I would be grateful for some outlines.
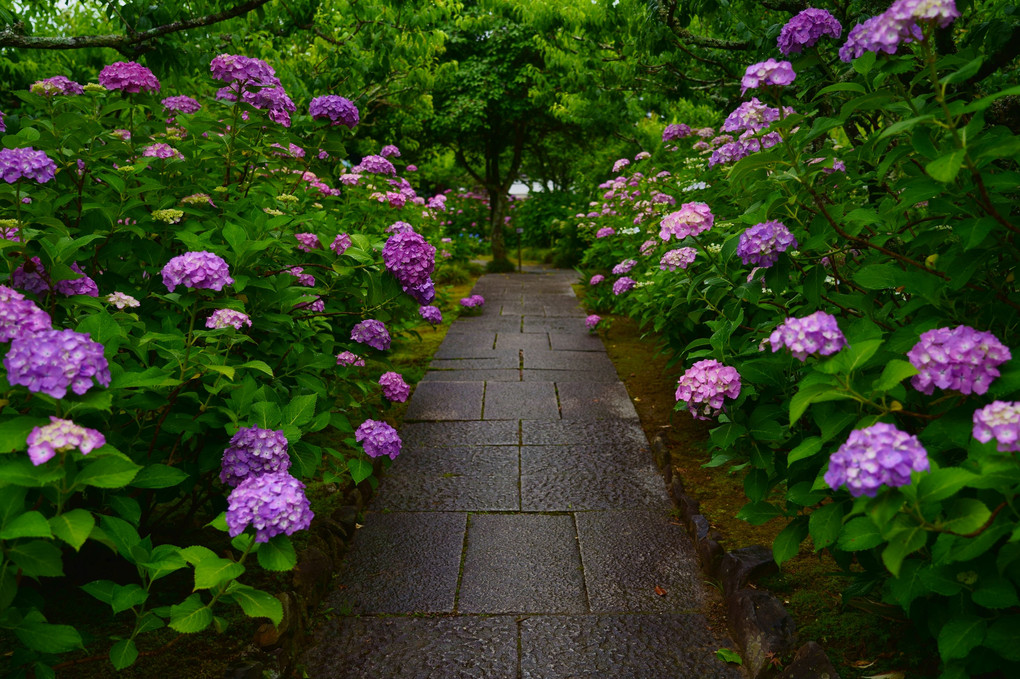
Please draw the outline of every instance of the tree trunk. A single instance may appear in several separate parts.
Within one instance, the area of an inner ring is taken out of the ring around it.
[[[505,218],[508,212],[508,203],[506,195],[500,187],[490,187],[488,191],[490,204],[490,239],[493,261],[508,260],[506,250],[504,227]]]

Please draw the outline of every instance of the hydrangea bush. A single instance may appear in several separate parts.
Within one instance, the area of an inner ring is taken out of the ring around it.
[[[1020,449],[1017,252],[1018,135],[994,108],[1019,88],[997,89],[984,66],[988,56],[978,36],[983,17],[959,12],[953,1],[896,0],[881,15],[840,24],[846,7],[814,7],[793,16],[772,42],[746,60],[731,88],[742,97],[720,112],[715,128],[690,129],[689,121],[663,121],[662,144],[626,167],[607,163],[587,213],[578,214],[578,235],[590,243],[581,268],[594,309],[626,313],[664,335],[677,359],[690,367],[677,386],[677,407],[712,421],[713,464],[742,468],[747,502],[739,516],[755,525],[776,519],[787,523],[772,547],[779,564],[805,549],[828,550],[854,582],[853,592],[898,606],[937,642],[945,678],[1017,672],[1020,592],[1020,472],[1015,453]],[[947,36],[959,49],[941,51]],[[624,273],[619,262],[637,261]]]

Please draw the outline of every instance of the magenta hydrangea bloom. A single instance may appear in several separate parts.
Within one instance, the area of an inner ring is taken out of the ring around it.
[[[396,175],[396,170],[392,163],[384,157],[377,155],[370,155],[362,158],[361,162],[353,168],[353,172],[366,172],[375,174]]]
[[[49,158],[45,152],[28,147],[24,148],[6,148],[0,149],[0,176],[8,183],[13,183],[21,179],[30,179],[40,183],[46,183],[55,177],[56,165],[53,160]]]
[[[313,275],[303,273],[304,269],[301,267],[291,267],[288,271],[290,274],[298,279],[298,284],[307,287],[315,287],[315,279]]]
[[[384,246],[382,253],[385,266],[404,287],[411,287],[423,284],[429,278],[435,267],[435,260],[436,248],[427,242],[424,237],[417,233],[411,231],[395,233],[389,238]]]
[[[757,224],[747,229],[740,237],[737,252],[744,264],[751,264],[767,268],[775,264],[778,260],[778,254],[792,247],[797,247],[797,241],[784,224],[774,220]]]
[[[462,307],[471,309],[472,308],[477,308],[483,306],[485,301],[483,296],[475,294],[461,299],[459,302]]]
[[[290,127],[291,123],[290,113],[296,111],[296,106],[281,85],[270,87],[264,87],[253,91],[248,89],[241,94],[244,102],[260,110],[268,110],[268,116],[272,121],[285,127]]]
[[[80,95],[84,93],[83,87],[78,83],[62,75],[59,75],[37,81],[31,85],[29,89],[32,93],[44,96],[69,95]]]
[[[254,426],[239,429],[230,440],[230,445],[224,451],[221,462],[220,481],[232,487],[237,487],[249,477],[270,473],[285,472],[291,467],[291,460],[288,454],[288,442],[281,430],[264,429]]]
[[[853,431],[843,445],[830,458],[829,467],[823,479],[834,491],[845,484],[853,497],[864,495],[874,497],[881,486],[898,487],[911,484],[911,471],[927,471],[930,467],[927,453],[916,437],[900,430],[890,424],[880,422],[867,428]]]
[[[385,229],[385,233],[405,233],[414,232],[414,227],[409,223],[402,221],[397,221]]]
[[[736,369],[730,366],[726,366],[714,359],[706,359],[695,363],[679,378],[675,399],[687,403],[689,412],[697,419],[708,420],[722,412],[724,408],[724,399],[737,399],[741,390],[741,379]]]
[[[108,362],[103,353],[103,346],[91,340],[89,333],[80,333],[70,330],[43,330],[38,332],[14,337],[9,350],[3,362],[8,373],[7,377],[10,384],[23,386],[33,392],[46,394],[54,398],[64,398],[69,387],[75,394],[82,395],[93,386],[93,380],[103,386],[109,386],[111,378]]]
[[[99,83],[109,90],[118,90],[130,93],[147,92],[158,92],[160,88],[160,83],[151,70],[135,62],[116,62],[104,67],[98,76]]]
[[[626,158],[621,158],[616,161],[613,166],[613,172],[616,173],[620,172],[622,169],[630,164],[630,160]]]
[[[392,145],[384,145],[379,154],[384,157],[400,157],[401,155],[398,146]]]
[[[184,95],[179,95],[165,98],[161,101],[162,105],[169,111],[176,113],[190,114],[199,111],[202,107],[200,103],[194,98]]]
[[[403,285],[402,288],[404,292],[408,294],[420,305],[429,305],[436,297],[434,284],[431,278],[427,278],[422,283],[414,285]]]
[[[81,274],[81,278],[59,281],[54,284],[54,289],[58,292],[67,296],[78,295],[85,295],[93,297],[98,297],[98,287],[95,281],[83,272],[77,262],[73,262],[69,268],[76,273]]]
[[[321,296],[315,296],[313,301],[307,302],[302,302],[294,305],[294,309],[299,310],[304,310],[314,312],[323,312],[325,307]]]
[[[13,270],[11,282],[13,286],[19,289],[38,295],[42,295],[48,292],[51,288],[48,281],[48,277],[39,257],[32,257],[29,262],[20,265]]]
[[[782,347],[789,349],[795,358],[804,362],[808,355],[818,354],[825,356],[831,355],[841,350],[847,343],[835,317],[821,310],[802,318],[789,317],[773,331],[768,340],[774,353]]]
[[[4,115],[5,115],[1,110],[0,112],[0,132],[6,132],[7,129],[4,120]]]
[[[935,387],[947,390],[954,390],[964,394],[985,394],[992,381],[1000,375],[998,366],[1011,359],[1011,352],[991,332],[979,331],[967,326],[961,325],[954,328],[937,328],[921,334],[919,341],[907,354],[908,360],[920,372],[911,379],[912,387],[926,394],[932,394]]]
[[[789,61],[780,61],[770,58],[765,61],[756,63],[747,67],[741,82],[741,92],[742,96],[748,89],[755,89],[765,86],[783,86],[791,84],[795,79],[796,75]]]
[[[165,143],[158,142],[147,146],[142,149],[142,157],[151,157],[161,159],[169,159],[184,160],[184,156],[180,151]]]
[[[229,536],[234,537],[241,534],[250,524],[256,530],[255,542],[264,543],[278,534],[289,535],[308,528],[314,515],[304,491],[306,485],[286,472],[277,472],[248,477],[230,493],[226,515]]]
[[[1020,402],[1014,402],[994,401],[994,402],[978,410],[973,413],[973,437],[982,443],[986,443],[994,438],[997,443],[997,450],[1001,452],[1020,452]]]
[[[722,129],[729,132],[758,131],[769,127],[770,123],[780,119],[780,110],[774,107],[770,107],[760,101],[756,97],[752,97],[750,101],[743,102],[733,111],[729,114],[724,123]]]
[[[33,302],[17,291],[6,286],[0,285],[0,342],[8,342],[17,337],[51,329],[51,321],[50,316]]]
[[[58,453],[62,453],[76,448],[84,455],[106,444],[105,436],[100,431],[76,425],[73,421],[50,416],[50,424],[33,428],[27,438],[28,447],[27,452],[34,466],[38,466],[53,458]]]
[[[696,202],[682,203],[680,210],[667,214],[660,222],[660,238],[665,241],[669,241],[672,235],[679,241],[688,236],[696,236],[712,228],[714,221],[714,216],[706,203]]]
[[[355,433],[355,440],[361,443],[366,454],[373,458],[385,455],[394,460],[401,453],[402,442],[396,430],[386,422],[368,419],[359,426]]]
[[[596,238],[603,238],[615,235],[615,230],[611,227],[605,227],[598,229],[595,235]]]
[[[658,242],[654,240],[646,240],[639,248],[639,254],[643,256],[648,256],[653,254],[658,244]]]
[[[637,263],[637,261],[633,259],[627,259],[614,266],[612,270],[612,274],[619,275],[630,272]]]
[[[318,236],[313,233],[296,233],[295,237],[299,244],[295,248],[306,252],[310,252],[315,249],[321,249],[321,245]]]
[[[351,340],[367,345],[379,350],[385,350],[389,349],[391,342],[390,336],[384,324],[378,320],[372,319],[367,319],[355,325],[351,333]]]
[[[251,328],[252,324],[249,316],[242,312],[229,309],[216,309],[206,320],[205,327],[211,329],[221,329],[231,327],[240,330],[245,325]]]
[[[344,125],[351,129],[359,123],[359,112],[354,103],[343,97],[336,95],[324,95],[312,99],[309,106],[309,113],[313,119],[329,119],[332,126]]]
[[[633,289],[637,282],[630,277],[624,276],[614,282],[612,289],[614,295],[618,296]]]
[[[361,357],[349,351],[344,351],[339,353],[336,357],[336,364],[345,367],[355,366],[356,367],[365,367],[365,360]]]
[[[594,274],[591,278],[588,285],[595,286],[601,283],[605,280],[605,276],[601,274]]]
[[[689,265],[695,261],[697,253],[696,248],[687,247],[671,250],[664,254],[660,260],[660,270],[676,271],[678,269],[687,269]]]
[[[410,388],[399,373],[390,371],[383,373],[379,380],[383,395],[386,399],[396,402],[405,402],[410,395]]]
[[[585,318],[585,324],[586,328],[590,331],[595,330],[598,324],[601,320],[600,316],[593,314],[590,315]]]
[[[212,76],[216,79],[229,84],[234,82],[244,85],[251,85],[259,87],[270,87],[280,84],[273,68],[263,60],[240,55],[221,54],[211,60],[210,69]]]
[[[189,252],[171,259],[163,268],[161,272],[163,281],[170,293],[180,284],[190,288],[208,289],[219,291],[225,286],[234,282],[229,273],[229,268],[225,260],[213,253],[206,251]]]
[[[442,323],[443,319],[441,310],[435,306],[428,305],[426,306],[420,306],[419,311],[420,316],[427,322],[433,325],[438,325]]]
[[[667,125],[662,134],[662,141],[665,142],[690,136],[692,133],[692,129],[687,125],[682,123],[680,124],[673,124]]]
[[[842,31],[842,26],[830,12],[822,9],[808,8],[795,15],[781,30],[778,40],[779,51],[783,54],[800,53],[804,47],[811,47],[823,36],[827,35],[833,38],[839,38]]]

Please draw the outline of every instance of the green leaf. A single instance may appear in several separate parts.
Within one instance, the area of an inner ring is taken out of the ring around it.
[[[772,519],[783,515],[783,512],[776,506],[767,502],[753,502],[744,505],[737,513],[737,518],[745,521],[753,525],[760,525],[765,523]]]
[[[186,567],[187,563],[181,554],[181,550],[178,546],[165,544],[155,546],[148,560],[137,563],[139,567],[146,569],[151,580],[155,580]]]
[[[35,427],[50,423],[46,420],[41,418],[24,416],[17,416],[0,422],[0,454],[26,449],[27,443],[27,437]]]
[[[847,393],[827,383],[813,384],[798,390],[790,400],[790,426],[797,422],[812,403],[846,399],[850,397]]]
[[[260,360],[252,360],[236,366],[240,368],[248,368],[260,371],[271,377],[273,376],[273,370],[268,364]]]
[[[984,640],[987,626],[984,620],[974,615],[966,614],[959,614],[950,619],[942,628],[938,635],[938,646],[943,662],[959,658],[964,658]]]
[[[818,453],[822,447],[822,440],[818,437],[810,437],[805,439],[792,450],[790,452],[787,458],[788,464],[792,464],[797,461],[811,457]]]
[[[7,557],[21,569],[23,575],[34,578],[41,577],[54,577],[63,576],[61,550],[50,542],[42,540],[33,540],[28,542],[18,542],[8,548]]]
[[[102,488],[120,488],[129,484],[135,477],[142,467],[128,460],[118,457],[110,456],[87,462],[79,472],[75,480],[75,485],[87,485]]]
[[[242,564],[226,559],[217,557],[203,559],[195,565],[195,590],[212,588],[227,580],[235,579],[245,572],[245,568]]]
[[[840,533],[844,512],[844,503],[830,503],[812,511],[809,517],[809,529],[816,552],[835,543]]]
[[[314,415],[317,398],[314,394],[294,396],[291,401],[286,407],[284,413],[284,423],[300,427],[308,423]]]
[[[210,370],[217,372],[226,376],[228,380],[233,381],[235,374],[235,369],[233,366],[225,365],[205,365],[204,367]]]
[[[205,629],[212,623],[214,613],[203,603],[199,594],[195,593],[188,597],[180,604],[171,606],[171,612],[169,626],[176,631],[187,634],[199,632]]]
[[[985,504],[979,500],[970,498],[959,498],[952,502],[942,526],[946,530],[961,535],[966,535],[974,532],[981,528],[991,516],[991,512]]]
[[[1015,587],[1007,578],[996,576],[994,577],[981,577],[978,583],[978,587],[972,594],[972,599],[976,604],[992,609],[1005,609],[1014,607],[1020,604]]]
[[[987,634],[983,643],[995,651],[1005,659],[1015,662],[1020,662],[1020,646],[1017,642],[1020,637],[1020,616],[1015,614],[1001,617],[995,620],[988,629]]]
[[[889,572],[895,577],[899,577],[901,565],[906,556],[922,548],[927,540],[927,532],[919,525],[911,525],[902,530],[890,536],[888,544],[882,552],[882,560]]]
[[[188,474],[180,469],[161,464],[152,464],[141,469],[129,485],[137,488],[160,489],[176,486],[188,478]]]
[[[880,377],[875,380],[872,386],[873,390],[878,391],[887,391],[898,385],[903,380],[919,373],[918,369],[908,362],[900,359],[892,359],[886,365]]]
[[[837,544],[840,549],[846,551],[858,551],[873,548],[885,541],[872,519],[868,517],[856,517],[845,524],[838,538]]]
[[[786,561],[796,556],[799,551],[800,543],[808,536],[808,521],[806,516],[799,516],[784,528],[776,537],[773,542],[772,549],[775,562],[780,566]]]
[[[81,508],[77,508],[48,519],[52,533],[78,551],[90,535],[95,525],[95,519],[91,512]]]
[[[0,540],[11,540],[21,538],[49,538],[53,536],[50,525],[42,513],[32,510],[19,515],[7,523],[0,532]]]
[[[350,473],[353,481],[356,485],[373,475],[373,469],[372,464],[364,460],[353,458],[347,461],[348,470]]]
[[[151,367],[142,372],[123,372],[117,375],[112,378],[110,388],[115,389],[163,386],[168,387],[177,385],[181,381],[171,377],[170,374],[157,367]]]
[[[210,548],[200,545],[194,545],[180,550],[180,555],[189,563],[196,566],[203,561],[208,560],[214,560],[220,558]]]
[[[65,653],[77,649],[84,648],[80,634],[73,626],[52,624],[46,622],[39,613],[37,616],[28,616],[18,624],[14,631],[19,640],[27,647],[40,653],[53,654]]]
[[[30,488],[45,486],[61,480],[64,476],[64,469],[56,463],[42,465],[38,467],[34,466],[28,457],[20,457],[0,463],[0,487],[7,486],[17,486]]]
[[[238,257],[242,256],[247,250],[247,233],[243,227],[233,222],[229,222],[222,228],[221,233],[234,252]]]
[[[113,594],[115,589],[118,585],[112,581],[106,580],[96,580],[81,586],[81,589],[101,602],[111,605],[113,600]]]
[[[733,650],[726,648],[720,648],[715,653],[716,657],[721,660],[728,663],[733,663],[741,666],[743,661],[739,653]]]
[[[917,496],[919,502],[924,503],[941,501],[955,494],[977,476],[974,473],[958,467],[945,467],[929,472],[921,477],[917,486]]]
[[[863,267],[854,273],[853,280],[864,289],[869,290],[891,289],[901,285],[902,271],[893,264],[871,264]]]
[[[279,625],[283,618],[283,609],[281,601],[275,597],[265,592],[234,581],[227,589],[227,595],[237,602],[247,616],[255,618],[261,617],[268,618],[275,626]]]
[[[905,611],[909,613],[912,602],[917,598],[927,593],[927,589],[921,576],[923,568],[920,561],[916,559],[907,559],[902,565],[899,577],[890,579],[889,584],[890,591],[895,600]]]
[[[729,422],[714,428],[710,431],[710,436],[713,444],[722,449],[727,449],[741,436],[746,433],[745,427],[739,424]]]
[[[272,571],[288,571],[293,569],[297,562],[295,550],[288,536],[284,535],[276,535],[258,548],[257,559],[262,568]]]
[[[964,149],[957,149],[952,152],[928,163],[925,167],[927,174],[937,181],[944,183],[949,183],[954,181],[962,166],[965,154]]]
[[[142,604],[148,599],[148,592],[137,584],[131,584],[127,585],[115,585],[113,591],[110,604],[114,614],[121,612]]]
[[[116,670],[121,670],[133,664],[136,660],[139,654],[137,647],[132,639],[124,639],[115,643],[111,648],[109,654],[111,662]]]

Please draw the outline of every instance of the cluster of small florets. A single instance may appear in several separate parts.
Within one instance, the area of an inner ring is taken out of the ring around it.
[[[779,51],[783,54],[800,53],[804,47],[811,47],[823,36],[827,35],[833,38],[839,38],[842,31],[842,26],[832,14],[824,9],[808,8],[795,15],[781,30],[778,40]]]
[[[885,12],[868,19],[851,30],[846,41],[839,51],[840,60],[848,62],[868,51],[875,52],[896,53],[899,44],[922,40],[922,33],[919,23],[933,23],[943,28],[947,26],[960,16],[953,0],[896,0]]]
[[[225,286],[234,282],[229,273],[229,268],[225,260],[211,252],[205,251],[196,251],[183,254],[173,258],[164,266],[161,272],[163,281],[170,293],[179,285],[183,285],[189,288],[209,289],[219,291]]]
[[[309,106],[309,113],[313,119],[327,119],[331,121],[331,126],[344,125],[351,129],[358,124],[360,119],[358,109],[349,99],[336,95],[323,95],[312,99]]]
[[[392,163],[384,157],[377,155],[370,155],[362,158],[361,162],[356,167],[352,168],[354,172],[366,172],[375,174],[396,175],[396,170]]]
[[[301,267],[291,267],[287,272],[298,279],[298,284],[307,287],[315,287],[315,279],[313,275],[304,273],[304,269]]]
[[[48,314],[37,306],[34,302],[25,298],[22,294],[11,288],[0,285],[0,342],[8,342],[19,336],[32,333],[51,328],[51,320]]]
[[[113,305],[118,309],[122,310],[126,308],[136,308],[140,306],[139,301],[133,297],[124,293],[117,291],[115,291],[104,298],[108,303]]]
[[[74,272],[80,274],[80,278],[57,281],[54,285],[54,289],[58,292],[67,296],[78,295],[84,295],[92,297],[98,297],[98,287],[95,281],[83,272],[77,262],[73,262],[69,268]]]
[[[403,291],[409,295],[420,305],[427,305],[434,301],[436,295],[434,284],[430,277],[421,283],[414,285],[402,285]]]
[[[805,361],[808,355],[816,354],[826,356],[836,353],[846,345],[846,340],[838,325],[837,319],[830,314],[819,311],[802,318],[789,317],[773,331],[768,339],[774,353],[782,346],[790,350],[794,357],[801,361]]]
[[[594,274],[589,281],[589,285],[593,286],[597,285],[601,283],[605,280],[605,276],[601,274]]]
[[[345,367],[353,366],[360,367],[365,367],[365,360],[361,357],[349,351],[344,351],[339,353],[336,357],[336,364]]]
[[[722,129],[729,132],[738,132],[749,131],[756,132],[769,127],[770,123],[780,119],[780,109],[763,104],[758,98],[752,97],[749,101],[743,102],[733,111],[729,114],[724,123]]]
[[[429,305],[419,306],[419,313],[422,319],[433,325],[437,325],[441,324],[443,319],[441,310],[438,307]]]
[[[399,402],[405,402],[410,395],[410,387],[399,373],[390,371],[383,373],[379,379],[379,383],[382,388],[383,396],[390,401]]]
[[[34,94],[45,96],[68,95],[80,95],[84,93],[83,87],[78,83],[67,78],[66,76],[60,75],[37,81],[30,86],[30,91]]]
[[[146,92],[158,92],[160,88],[160,83],[151,70],[135,62],[116,62],[104,67],[98,76],[98,82],[108,90],[118,90],[131,93]]]
[[[627,259],[614,266],[612,270],[612,274],[619,275],[630,272],[637,263],[637,261],[633,259]]]
[[[614,295],[618,296],[629,291],[635,287],[636,281],[629,277],[623,276],[614,282],[612,289]]]
[[[296,111],[296,106],[281,85],[271,87],[264,87],[255,91],[246,90],[242,94],[242,98],[245,102],[257,109],[268,111],[268,116],[272,121],[289,128],[291,122],[290,113]]]
[[[193,98],[185,95],[180,95],[164,98],[161,102],[166,109],[171,112],[189,114],[199,111],[202,107],[200,102]]]
[[[17,242],[22,242],[18,220],[12,219],[0,219],[0,239]]]
[[[676,271],[678,269],[687,269],[689,265],[695,261],[697,253],[697,249],[690,247],[682,248],[671,250],[664,254],[660,260],[660,270]]]
[[[249,316],[242,312],[229,309],[217,309],[208,317],[205,324],[206,328],[213,329],[221,329],[231,327],[237,329],[241,329],[245,325],[251,328],[252,324]]]
[[[929,465],[927,453],[916,437],[900,430],[891,424],[878,423],[867,428],[853,431],[843,445],[830,458],[829,467],[824,477],[825,481],[834,491],[845,484],[851,494],[856,497],[863,495],[874,497],[881,486],[898,487],[911,484],[911,471],[928,471]]]
[[[725,365],[714,359],[706,359],[693,364],[679,379],[675,397],[676,401],[687,403],[689,412],[697,419],[707,420],[723,411],[725,398],[735,399],[739,396],[741,389],[741,379],[736,369]]]
[[[484,297],[476,294],[462,299],[459,302],[462,307],[467,308],[477,308],[483,306],[485,302]]]
[[[184,156],[180,151],[165,143],[159,142],[147,146],[142,149],[142,157],[151,157],[161,159],[167,159],[184,160]]]
[[[409,223],[402,221],[397,221],[385,229],[385,232],[393,234],[398,233],[407,233],[414,232],[414,227]]]
[[[381,150],[379,155],[386,157],[400,157],[401,153],[398,147],[391,144],[383,146]]]
[[[256,529],[255,542],[263,543],[280,534],[290,535],[299,530],[308,529],[314,516],[304,492],[305,484],[285,472],[279,472],[248,477],[232,491],[228,499],[229,504],[226,514],[229,535],[236,538],[250,525]]]
[[[214,78],[228,84],[237,83],[262,87],[270,87],[280,83],[273,68],[263,60],[240,55],[221,54],[211,60],[210,65],[210,72]]]
[[[317,235],[313,233],[296,233],[295,238],[298,242],[296,249],[307,252],[310,252],[315,249],[321,249],[321,244]]]
[[[291,460],[288,454],[288,442],[281,430],[273,430],[256,427],[240,428],[231,438],[229,447],[225,449],[222,457],[220,479],[224,483],[232,487],[237,487],[249,477],[270,473],[285,472],[291,467]]]
[[[639,248],[639,254],[642,256],[648,256],[653,254],[659,242],[655,240],[648,240],[643,242]]]
[[[994,438],[997,443],[997,450],[1001,452],[1020,452],[1020,402],[1014,402],[994,401],[994,402],[978,410],[973,413],[973,437],[982,443],[986,443]]]
[[[714,216],[706,203],[696,202],[682,203],[680,210],[667,214],[662,220],[660,226],[660,238],[668,242],[673,235],[680,241],[688,236],[696,236],[712,228],[714,221]]]
[[[351,335],[351,340],[365,344],[379,350],[385,350],[389,349],[391,342],[390,336],[384,324],[378,320],[372,319],[367,319],[356,324],[352,330]]]
[[[203,193],[195,193],[181,199],[181,203],[188,205],[194,206],[207,204],[215,207],[215,204],[212,200],[209,194]]]
[[[40,183],[46,183],[55,177],[56,165],[53,160],[49,158],[45,152],[28,147],[24,148],[6,148],[0,149],[0,178],[9,183],[14,183],[21,179],[30,179]]]
[[[620,172],[622,169],[630,164],[630,160],[626,158],[622,158],[614,162],[613,168],[613,172],[616,173]]]
[[[615,235],[615,230],[611,227],[603,227],[598,230],[595,235],[596,238],[603,238]]]
[[[364,421],[355,432],[355,440],[361,443],[366,454],[373,458],[385,455],[394,460],[401,452],[402,442],[396,430],[387,423],[370,419]]]
[[[690,136],[692,133],[692,129],[687,125],[682,123],[680,124],[673,124],[667,125],[662,134],[662,141],[665,142]]]
[[[795,80],[796,75],[789,61],[780,61],[770,58],[765,61],[753,64],[747,67],[741,82],[741,95],[749,89],[755,89],[765,86],[783,86],[791,84]]]
[[[34,466],[40,465],[51,459],[58,453],[66,452],[73,449],[77,449],[84,455],[106,444],[104,435],[100,431],[76,425],[73,421],[50,416],[50,424],[33,428],[27,438],[28,447],[27,452]]]
[[[159,209],[153,211],[152,214],[153,219],[168,224],[176,224],[180,222],[184,215],[184,211],[177,209]]]
[[[752,264],[763,267],[770,267],[778,261],[778,255],[791,247],[797,247],[797,241],[784,224],[774,220],[757,224],[747,229],[740,237],[737,252],[744,264]]]
[[[423,236],[413,231],[403,231],[394,234],[389,238],[384,246],[382,253],[385,266],[404,287],[411,287],[422,285],[429,278],[435,267],[436,248],[428,243]]]
[[[16,267],[12,273],[11,282],[14,287],[34,294],[41,295],[51,290],[45,270],[39,257],[35,256],[28,261]]]
[[[912,378],[911,383],[914,388],[926,394],[932,394],[935,387],[957,391],[964,394],[985,394],[993,380],[1000,375],[998,366],[1011,358],[1011,352],[990,332],[978,331],[968,326],[961,325],[954,328],[938,328],[923,333],[918,342],[907,354],[910,363],[920,372]]]
[[[93,385],[93,380],[103,386],[109,386],[111,378],[109,366],[101,345],[91,340],[89,333],[80,333],[70,330],[42,330],[34,333],[15,336],[3,363],[8,372],[7,379],[11,385],[25,386],[29,391],[46,394],[54,398],[64,398],[69,387],[77,395],[85,394]]]
[[[590,315],[585,318],[585,326],[589,331],[593,331],[601,320],[600,316],[593,314]]]
[[[846,166],[844,162],[837,158],[831,159],[831,167],[827,165],[822,167],[823,174],[831,174],[838,171],[846,173]],[[806,162],[807,165],[814,165],[828,162],[828,158],[820,157],[808,159]]]

